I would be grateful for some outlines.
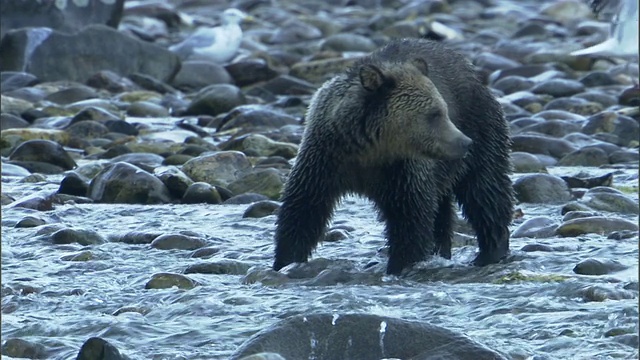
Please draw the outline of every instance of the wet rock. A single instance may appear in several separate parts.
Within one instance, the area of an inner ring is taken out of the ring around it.
[[[96,232],[91,230],[81,229],[65,228],[54,232],[51,236],[52,243],[60,245],[63,244],[68,244],[77,243],[84,246],[97,245],[105,243],[106,239]]]
[[[601,176],[592,177],[578,176],[562,176],[562,178],[567,184],[571,188],[586,188],[588,189],[600,186],[608,187],[612,185],[613,181],[613,173],[609,173]]]
[[[610,73],[601,71],[593,71],[580,78],[579,81],[588,87],[593,87],[615,85],[619,83]]]
[[[174,166],[165,166],[154,169],[154,173],[165,185],[173,197],[177,198],[182,198],[187,190],[194,182],[185,174],[176,167]]]
[[[269,80],[264,83],[258,84],[251,88],[248,93],[255,96],[261,96],[265,93],[271,95],[312,95],[317,89],[317,87],[311,83],[299,78],[288,75],[280,75]],[[274,98],[274,100],[278,98]]]
[[[347,33],[341,33],[327,37],[322,43],[320,49],[323,51],[352,52],[370,52],[376,49],[377,45],[367,37],[355,34]]]
[[[9,92],[26,87],[29,87],[35,85],[39,82],[39,79],[32,74],[24,72],[16,71],[9,71],[0,73],[0,88],[3,93]],[[0,16],[5,15],[4,11]]]
[[[111,159],[111,163],[116,163],[121,162],[126,163],[145,169],[154,169],[162,165],[164,159],[162,156],[152,153],[133,152],[119,155]]]
[[[553,237],[556,233],[556,229],[559,225],[554,220],[547,217],[535,217],[527,220],[523,223],[515,230],[511,236],[511,238],[548,238]]]
[[[64,149],[60,144],[47,140],[29,140],[24,142],[14,149],[12,153],[9,155],[9,159],[13,161],[24,162],[41,162],[55,165],[65,170],[69,170],[76,167],[76,163]]]
[[[284,184],[284,179],[282,175],[278,170],[271,168],[267,168],[263,169],[254,169],[253,171],[242,174],[234,181],[227,186],[232,193],[237,194],[251,192],[262,194],[273,200],[280,198]]]
[[[523,127],[519,132],[537,132],[542,134],[549,135],[555,137],[562,137],[567,135],[573,133],[580,131],[581,127],[580,125],[558,120],[550,120]]]
[[[225,66],[225,68],[235,82],[237,86],[242,87],[259,82],[266,81],[278,76],[278,72],[270,67],[266,61],[262,59],[246,59]]]
[[[121,93],[127,91],[132,91],[140,89],[135,83],[128,78],[115,73],[115,72],[107,70],[103,70],[96,73],[87,79],[86,84],[93,88],[106,90],[112,93]]]
[[[33,104],[31,102],[24,100],[4,95],[0,95],[0,107],[3,113],[13,114],[14,115],[19,116],[28,110],[33,108]]]
[[[132,244],[136,245],[143,244],[151,244],[153,240],[154,240],[162,234],[158,233],[154,233],[138,231],[132,231],[115,237],[110,240],[113,242],[121,242],[127,244]]]
[[[521,65],[519,62],[513,60],[500,55],[495,54],[487,52],[483,52],[476,56],[473,60],[474,65],[486,70],[491,71],[499,70],[504,69],[509,69],[517,67]]]
[[[151,243],[151,247],[161,250],[169,250],[173,249],[186,250],[194,250],[206,246],[207,242],[204,240],[196,237],[179,234],[166,234],[156,237]]]
[[[624,219],[611,217],[592,216],[590,217],[582,217],[569,220],[561,224],[556,230],[557,234],[564,237],[572,237],[590,233],[605,235],[607,235],[615,231],[622,231],[626,230],[637,231],[639,229],[637,224]]]
[[[61,105],[66,105],[78,102],[85,100],[97,98],[98,96],[94,89],[83,85],[79,85],[75,86],[68,87],[53,93],[45,97],[45,100]]]
[[[42,192],[22,197],[9,204],[8,207],[18,207],[31,209],[41,211],[48,211],[53,209],[53,198],[51,193]]]
[[[167,203],[171,200],[169,192],[165,185],[157,178],[136,166],[122,162],[109,164],[94,177],[89,186],[88,193],[88,197],[97,202],[112,203],[149,204]]]
[[[551,246],[543,244],[527,244],[520,249],[520,251],[527,252],[552,252],[555,250]]]
[[[507,76],[495,82],[496,83],[491,86],[495,89],[502,91],[506,95],[522,91],[530,90],[534,86],[535,82],[533,80],[520,76]]]
[[[635,237],[639,235],[636,231],[628,230],[623,230],[621,231],[615,231],[611,233],[607,236],[607,239],[620,240],[626,239],[630,239]]]
[[[589,258],[578,263],[573,269],[574,273],[582,275],[603,275],[627,269],[628,267],[622,264],[617,261],[608,259],[602,260],[593,258]]]
[[[25,340],[18,338],[9,338],[2,344],[1,351],[3,356],[15,358],[42,359],[48,358],[48,354],[49,352],[44,345]]]
[[[7,113],[2,113],[0,116],[0,130],[10,129],[15,128],[25,128],[30,125],[27,121],[15,115]]]
[[[60,183],[60,186],[57,193],[79,196],[86,196],[88,191],[89,185],[89,179],[75,172],[68,172],[65,176]]]
[[[190,185],[186,190],[182,198],[182,202],[186,204],[195,204],[199,203],[216,204],[220,204],[222,201],[220,195],[215,187],[207,183],[203,182],[195,182]]]
[[[325,234],[323,240],[325,242],[336,242],[350,238],[349,233],[349,232],[343,229],[329,229]]]
[[[20,180],[21,183],[42,183],[46,181],[46,177],[43,175],[39,173],[34,173],[27,176]]]
[[[231,356],[231,360],[237,360],[247,356],[267,351],[277,353],[287,359],[305,359],[313,356],[319,359],[379,359],[383,358],[420,359],[504,359],[504,357],[461,334],[429,324],[367,314],[306,314],[290,317],[262,330],[248,340]],[[456,343],[455,347],[442,347],[441,344]],[[385,335],[381,342],[381,332]]]
[[[625,106],[633,106],[637,107],[640,106],[640,90],[637,85],[626,89],[618,96],[618,104]]]
[[[103,24],[117,28],[123,13],[124,0],[91,0],[83,2],[73,1],[60,1],[52,3],[14,0],[3,0],[3,10],[0,16],[0,38],[4,36],[9,30],[28,27],[46,27],[70,33],[77,31],[90,24]]]
[[[594,190],[599,188],[593,188],[586,193],[582,199],[583,204],[595,210],[606,211],[625,214],[639,214],[640,210],[640,206],[637,201],[634,200],[621,193],[595,192]]]
[[[210,247],[204,247],[206,248],[201,248],[194,251],[190,256],[192,258],[209,258],[216,254],[220,252],[220,248]]]
[[[169,111],[163,107],[154,103],[147,101],[138,101],[131,104],[127,109],[127,115],[135,117],[154,117],[156,118],[169,117],[170,115]]]
[[[32,216],[27,216],[22,219],[16,223],[15,227],[18,228],[28,228],[40,226],[46,224],[46,220],[43,219],[38,217]]]
[[[630,150],[619,150],[621,151],[616,151],[609,154],[609,162],[612,164],[636,162],[640,161],[640,156],[638,151]]]
[[[87,251],[82,251],[78,253],[71,254],[63,256],[60,259],[63,261],[72,261],[83,262],[92,260],[94,258],[94,254],[90,251],[86,250]]]
[[[163,289],[175,287],[186,290],[192,289],[201,284],[194,280],[184,275],[172,273],[158,273],[153,275],[151,279],[145,284],[145,289]]]
[[[105,122],[111,120],[119,120],[119,117],[114,114],[108,110],[99,107],[93,106],[87,106],[74,115],[70,124],[74,124],[83,121],[87,120],[91,120],[101,122]],[[106,123],[103,124],[107,127]]]
[[[563,222],[565,222],[573,219],[589,217],[598,216],[598,214],[594,212],[590,211],[583,211],[573,210],[575,211],[570,211],[565,213],[562,219]]]
[[[268,200],[261,200],[250,205],[245,211],[242,218],[259,218],[275,214],[277,213],[280,207],[280,203],[274,201]]]
[[[213,116],[227,112],[238,106],[245,104],[247,101],[245,96],[239,88],[230,84],[215,84],[206,87],[199,91],[186,110],[184,115],[209,115]]]
[[[198,273],[203,274],[237,275],[245,275],[251,266],[250,264],[235,260],[226,259],[213,262],[195,264],[190,266],[185,269],[184,274]]]
[[[287,125],[291,125],[300,123],[297,119],[285,113],[258,106],[243,106],[235,109],[226,116],[218,127],[217,131],[221,132],[233,129],[240,128],[255,132],[259,130],[280,128]]]
[[[603,112],[588,118],[582,129],[583,133],[590,135],[601,133],[606,133],[614,135],[616,136],[610,141],[620,146],[632,146],[633,144],[637,145],[640,137],[640,126],[638,122],[628,117],[611,112]]]
[[[566,202],[571,200],[571,194],[567,185],[562,179],[556,176],[547,174],[533,174],[524,176],[514,182],[514,188],[518,201],[528,203],[537,203],[556,204]]]
[[[212,62],[202,61],[186,61],[182,63],[180,70],[170,84],[177,89],[189,92],[199,90],[213,84],[232,84],[233,80],[227,71],[223,66]]]
[[[109,129],[104,125],[96,121],[88,120],[78,122],[65,129],[65,131],[74,137],[84,139],[90,139],[101,138],[108,133],[109,133]]]
[[[245,194],[240,194],[232,196],[223,202],[223,204],[228,205],[249,204],[269,199],[265,195],[254,193],[243,193]]]
[[[538,154],[548,155],[553,157],[559,159],[578,149],[566,140],[558,139],[535,135],[515,135],[511,137],[513,142],[512,151],[517,151]]]
[[[522,152],[511,152],[511,161],[514,168],[514,172],[519,173],[534,173],[543,172],[547,169],[540,161],[537,157],[528,153]]]
[[[615,300],[632,299],[638,296],[629,291],[616,289],[612,289],[601,285],[592,285],[585,288],[580,291],[580,294],[583,300],[589,302],[602,302],[608,300]]]
[[[598,167],[605,164],[609,164],[609,157],[607,153],[603,150],[598,148],[592,147],[579,149],[569,154],[560,159],[557,165],[560,166],[583,166]]]
[[[340,58],[338,59],[327,59],[305,62],[301,62],[296,64],[291,67],[290,75],[316,84],[320,84],[345,70],[349,66],[355,62],[356,58]]]
[[[287,143],[274,141],[263,135],[257,134],[249,134],[247,135],[241,136],[226,143],[221,145],[222,150],[235,150],[243,152],[245,155],[254,157],[267,156],[280,156],[286,159],[291,159],[297,155],[298,145]]]
[[[246,157],[243,153],[235,151],[222,151],[214,154],[200,156],[186,162],[183,166],[182,171],[188,176],[195,181],[205,182],[214,185],[227,186],[238,178],[239,174],[251,169],[251,165]]]
[[[563,110],[577,114],[582,115],[592,115],[601,112],[603,109],[603,105],[583,99],[575,97],[567,98],[569,97],[564,97],[553,100],[547,103],[544,107],[545,110]]]
[[[78,33],[70,35],[44,28],[31,28],[16,30],[6,35],[0,44],[0,70],[5,71],[25,71],[31,73],[43,81],[69,80],[84,83],[98,71],[109,70],[119,74],[143,73],[164,81],[171,79],[179,69],[179,60],[177,56],[164,48],[132,38],[114,29],[99,25],[89,25]]]
[[[317,28],[311,25],[295,19],[292,19],[280,25],[276,31],[267,39],[268,43],[273,44],[292,44],[307,40],[319,39],[322,35],[322,32]]]
[[[25,177],[31,174],[28,170],[23,167],[16,165],[2,162],[1,171],[2,177],[9,176],[21,177]]]

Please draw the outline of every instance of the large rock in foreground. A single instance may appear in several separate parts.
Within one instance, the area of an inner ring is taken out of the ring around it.
[[[243,344],[230,359],[235,360],[255,354],[268,352],[280,354],[287,359],[309,359],[324,360],[339,359],[364,360],[390,358],[410,360],[433,360],[437,359],[460,360],[481,360],[506,359],[502,355],[489,349],[461,334],[432,325],[392,318],[365,314],[312,314],[295,316],[285,319],[258,333]]]
[[[124,76],[134,73],[140,73],[165,82],[171,81],[179,69],[181,63],[176,55],[161,47],[135,39],[112,28],[102,25],[90,25],[77,34],[67,34],[47,28],[30,28],[15,30],[7,33],[0,43],[0,71],[23,71],[33,74],[43,82],[60,80],[85,82],[93,75],[103,70],[109,70]]]
[[[150,204],[170,203],[171,199],[168,188],[158,178],[136,166],[125,162],[118,162],[107,166],[94,177],[89,186],[88,196],[96,202],[109,203]]]

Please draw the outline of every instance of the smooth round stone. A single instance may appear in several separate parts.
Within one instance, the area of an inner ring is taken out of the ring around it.
[[[99,122],[91,120],[84,120],[86,121],[81,121],[74,124],[65,129],[71,136],[80,138],[85,139],[89,139],[100,138],[109,133],[109,129],[106,126]]]
[[[179,234],[166,234],[157,237],[150,243],[151,247],[156,249],[163,250],[179,249],[180,250],[195,250],[206,246],[207,242],[202,239],[190,236]]]
[[[151,102],[145,101],[138,101],[131,104],[127,109],[127,115],[137,117],[158,117],[160,118],[165,117],[169,117],[170,115],[169,111],[160,105]]]
[[[325,51],[329,50],[341,52],[370,52],[376,49],[377,45],[367,37],[360,35],[348,33],[341,33],[339,34],[331,35],[324,40],[321,45],[321,50]]]
[[[18,89],[25,87],[32,86],[38,83],[39,79],[35,75],[25,72],[8,71],[4,71],[0,73],[0,87],[3,93]]]
[[[549,120],[522,128],[520,132],[524,133],[527,132],[534,132],[559,138],[566,136],[568,134],[577,132],[581,130],[581,126],[577,124],[571,123],[566,121],[554,120]]]
[[[537,157],[531,154],[523,152],[511,152],[511,161],[513,165],[515,173],[535,173],[544,172],[546,168],[540,161]]]
[[[566,202],[572,199],[569,189],[565,181],[561,178],[553,175],[545,174],[533,174],[523,176],[514,182],[514,188],[518,201],[526,203],[535,203],[556,204]]]
[[[206,203],[209,204],[218,204],[222,202],[220,195],[214,186],[204,182],[195,182],[188,187],[184,193],[182,200],[183,203],[188,204]]]
[[[609,156],[603,149],[592,147],[579,149],[568,154],[558,161],[558,166],[588,166],[597,167],[605,164],[609,164]]]
[[[612,75],[607,72],[601,71],[592,71],[578,80],[587,87],[596,87],[603,86],[618,85],[619,83]]]
[[[629,268],[615,260],[608,260],[610,259],[602,260],[593,258],[589,258],[582,261],[577,264],[573,269],[574,273],[582,275],[604,275],[624,270]]]
[[[559,98],[551,101],[544,106],[544,110],[564,110],[573,113],[581,115],[592,115],[601,112],[604,108],[602,105],[597,103],[578,98],[572,97],[574,98]]]
[[[215,262],[203,263],[190,265],[184,270],[184,274],[189,274],[193,273],[206,274],[235,275],[245,275],[251,266],[251,265],[240,261],[228,259],[223,259]]]
[[[503,56],[487,52],[483,52],[476,56],[473,60],[474,65],[489,71],[493,71],[498,70],[515,68],[522,65],[518,62]]]
[[[186,290],[192,289],[201,284],[194,280],[184,275],[172,273],[155,273],[152,277],[145,285],[145,289],[165,289],[175,287]]]
[[[87,86],[74,86],[66,89],[61,90],[51,94],[45,97],[45,100],[52,102],[57,104],[64,105],[70,104],[89,99],[93,99],[99,97],[95,90]]]
[[[97,245],[105,243],[106,239],[98,233],[92,230],[80,229],[68,228],[64,228],[53,233],[50,237],[54,244],[70,244],[77,243],[84,246]]]
[[[173,196],[177,198],[182,198],[187,190],[194,182],[185,174],[176,167],[174,166],[162,166],[154,169],[154,173],[165,185]]]
[[[109,130],[110,132],[115,133],[134,136],[137,136],[139,133],[138,129],[132,124],[124,120],[108,120],[103,123]]]
[[[619,218],[599,216],[594,216],[590,217],[582,217],[569,220],[561,224],[556,230],[557,234],[564,237],[573,237],[585,234],[602,234],[606,235],[616,231],[621,231],[628,230],[637,232],[639,228],[636,223],[623,219]]]
[[[224,201],[223,204],[227,205],[250,204],[261,201],[270,199],[264,195],[255,193],[244,193],[242,194],[234,195]]]
[[[271,168],[266,168],[264,169],[255,169],[239,176],[238,179],[228,185],[229,190],[234,194],[237,194],[250,192],[262,194],[273,200],[276,200],[280,198],[284,185],[284,177],[278,170]]]
[[[507,76],[496,81],[492,86],[493,88],[501,91],[505,94],[511,94],[520,91],[526,91],[532,89],[535,83],[534,81],[524,77],[520,76]]]
[[[29,140],[24,142],[14,149],[12,153],[9,155],[9,159],[13,161],[26,162],[41,162],[57,166],[65,170],[69,170],[74,168],[77,166],[75,162],[60,144],[47,140]]]
[[[93,106],[89,106],[84,108],[74,115],[71,122],[72,124],[86,120],[102,121],[115,120],[119,120],[119,117],[107,110],[103,108]]]
[[[232,78],[225,68],[222,65],[206,61],[184,61],[179,71],[170,84],[175,88],[186,91],[196,91],[213,84],[230,84],[233,82]]]
[[[546,94],[557,98],[560,97],[568,97],[579,93],[585,91],[585,86],[580,82],[575,80],[563,79],[553,79],[540,83],[533,87],[531,91],[536,94]]]
[[[259,218],[271,215],[276,214],[279,209],[281,205],[277,202],[269,200],[261,200],[250,205],[245,211],[242,218]]]
[[[18,338],[8,338],[2,345],[1,351],[3,356],[14,358],[43,359],[48,358],[49,351],[44,345],[29,341]],[[27,295],[24,291],[22,295]]]
[[[3,113],[7,113],[12,114],[18,116],[23,113],[32,108],[33,108],[33,104],[31,102],[16,98],[8,96],[2,94],[0,97],[0,107]]]
[[[225,66],[225,68],[237,86],[243,87],[255,83],[269,80],[279,75],[279,73],[270,66],[268,62],[262,59],[246,59]]]
[[[236,151],[222,151],[217,153],[196,157],[186,162],[183,166],[182,171],[188,176],[195,181],[200,181],[215,185],[226,186],[237,179],[239,174],[251,169],[251,164],[243,153]]]
[[[578,149],[572,144],[565,140],[535,135],[526,135],[516,135],[512,136],[513,145],[512,146],[512,151],[517,151],[550,156],[556,159],[559,159]]]
[[[90,184],[87,196],[97,202],[114,203],[151,204],[165,203],[169,203],[171,199],[170,193],[164,184],[159,179],[138,167],[124,162],[119,162],[105,166],[93,179]]]
[[[547,217],[535,217],[525,221],[515,230],[511,236],[513,238],[547,238],[554,237],[556,232],[555,232],[558,225],[555,220],[551,219]]]
[[[280,156],[286,159],[290,159],[296,156],[298,151],[298,146],[294,144],[279,142],[272,140],[263,135],[257,134],[249,134],[237,138],[226,143],[221,146],[223,150],[236,150],[241,151],[248,156],[259,157]]]
[[[23,177],[29,176],[32,173],[23,167],[14,164],[6,163],[3,162],[1,166],[1,173],[2,177],[8,176]]]
[[[186,110],[184,115],[208,115],[215,116],[219,114],[227,112],[238,106],[245,104],[247,101],[245,96],[239,88],[233,85],[227,84],[215,84],[206,87],[199,91]]]
[[[299,124],[299,120],[294,117],[283,112],[273,110],[265,107],[250,105],[240,107],[235,109],[226,116],[218,128],[218,131],[226,131],[237,128],[241,128],[250,131],[254,131],[258,129],[270,128],[274,129],[289,125],[294,125]]]
[[[0,130],[10,129],[15,128],[26,128],[31,124],[22,118],[12,114],[6,113],[2,113],[0,116]]]
[[[103,89],[113,93],[121,93],[127,91],[139,90],[139,88],[133,81],[114,72],[109,70],[101,70],[86,80],[86,84],[91,87],[98,89]]]
[[[582,199],[582,202],[589,207],[595,210],[606,211],[625,214],[640,214],[640,206],[638,202],[621,193],[597,192],[598,188],[593,188],[586,193]]]
[[[126,153],[115,157],[111,159],[111,163],[123,162],[131,164],[139,167],[154,168],[161,166],[164,160],[164,157],[153,153]]]
[[[609,161],[611,164],[624,163],[632,162],[636,162],[640,161],[640,156],[637,150],[636,151],[630,150],[621,150],[613,152],[609,155]]]
[[[89,185],[89,179],[75,172],[68,172],[65,176],[60,183],[60,186],[57,193],[79,196],[86,196],[88,191]]]

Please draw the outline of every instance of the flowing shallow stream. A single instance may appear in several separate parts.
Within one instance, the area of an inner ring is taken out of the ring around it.
[[[368,201],[349,197],[340,205],[333,222],[355,228],[347,239],[321,245],[314,258],[332,258],[329,267],[347,267],[352,276],[343,283],[317,283],[291,280],[282,284],[246,280],[244,275],[188,274],[203,285],[190,290],[145,290],[145,284],[155,272],[181,272],[191,264],[231,258],[265,270],[271,265],[274,216],[257,219],[241,217],[247,205],[161,205],[157,206],[92,204],[60,205],[46,213],[20,208],[2,207],[2,339],[17,337],[47,346],[55,359],[73,359],[82,343],[91,336],[102,336],[133,359],[224,359],[255,332],[287,316],[314,312],[369,313],[425,321],[461,332],[515,359],[634,359],[638,357],[638,237],[616,241],[596,234],[574,238],[512,239],[512,258],[506,263],[476,269],[465,265],[474,255],[475,245],[454,249],[454,260],[435,259],[420,265],[401,278],[384,276],[385,260],[377,251],[384,246],[383,227]],[[34,214],[47,219],[48,223],[94,230],[106,237],[133,231],[199,234],[221,251],[208,260],[190,258],[191,251],[154,249],[149,246],[111,242],[91,247],[92,261],[65,261],[60,258],[86,249],[79,245],[52,245],[36,235],[41,228],[13,228],[17,221]],[[583,276],[572,273],[574,265],[589,257],[616,260],[630,268],[605,276]],[[20,183],[17,178],[2,177],[3,192],[16,197],[38,191],[54,191],[60,178],[53,175],[46,183]],[[527,216],[545,215],[560,220],[560,206],[519,205]],[[518,250],[531,242],[552,245],[554,252],[523,252]],[[638,170],[622,171],[620,178],[633,179]],[[124,306],[136,309],[112,315]],[[637,185],[637,176],[626,185]]]

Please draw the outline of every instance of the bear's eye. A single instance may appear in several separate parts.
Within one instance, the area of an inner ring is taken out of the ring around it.
[[[442,110],[437,109],[433,109],[427,113],[427,120],[431,122],[432,121],[437,121],[437,120],[442,118],[443,117],[443,113]]]

